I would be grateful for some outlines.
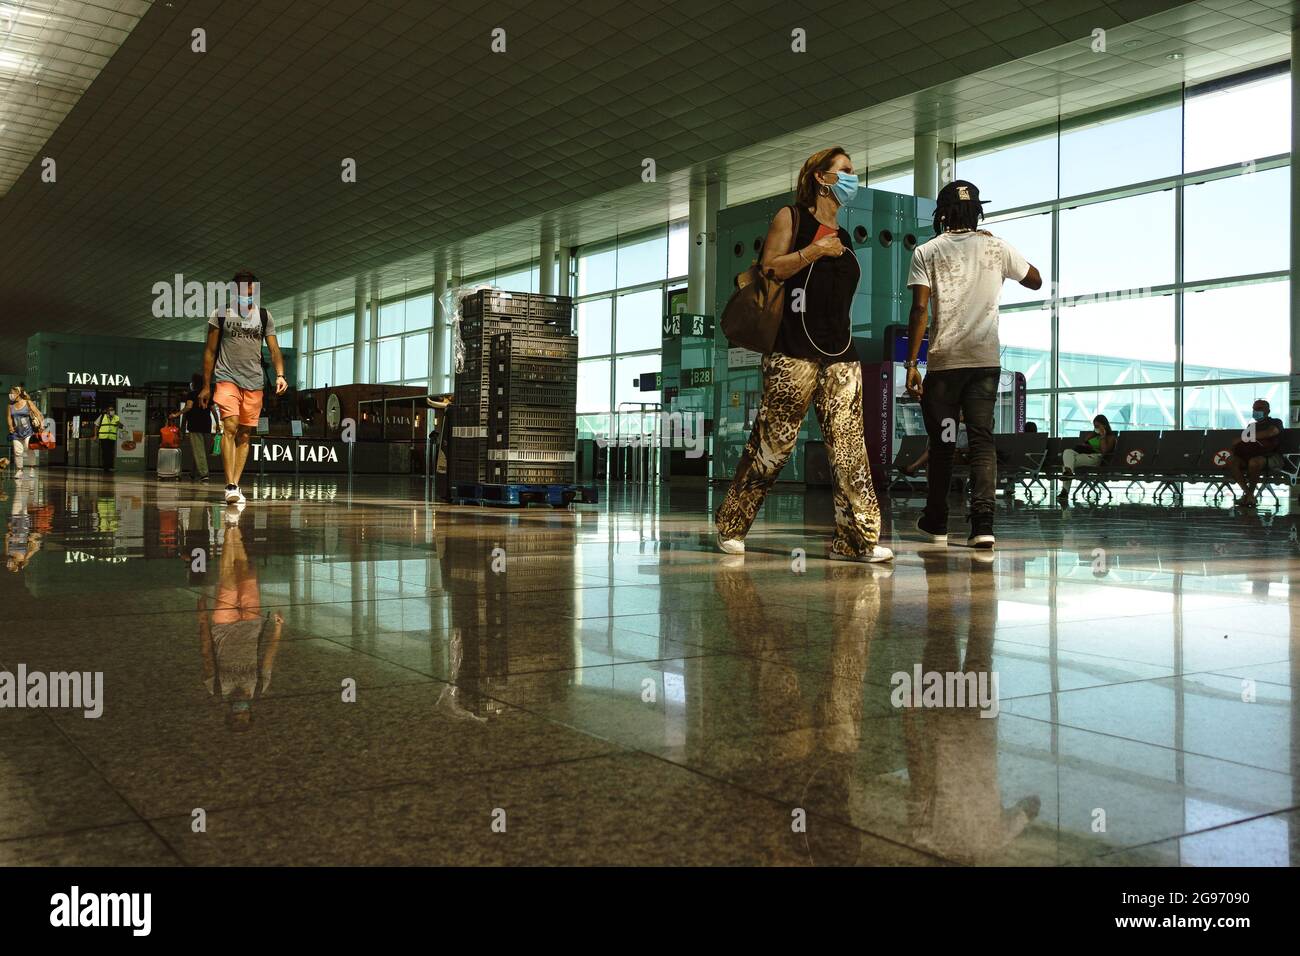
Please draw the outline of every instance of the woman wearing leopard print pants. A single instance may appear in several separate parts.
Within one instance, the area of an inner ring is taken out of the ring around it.
[[[715,519],[721,551],[743,554],[745,537],[766,496],[789,457],[810,404],[814,405],[825,439],[834,482],[835,529],[828,553],[831,558],[875,563],[892,559],[892,551],[878,544],[881,521],[866,454],[862,414],[862,370],[852,347],[850,308],[861,274],[847,231],[837,223],[837,215],[859,186],[850,158],[840,147],[815,152],[801,167],[795,205],[782,208],[772,220],[762,251],[762,266],[785,281],[784,313],[773,350],[763,357],[763,392],[759,412],[734,478]]]

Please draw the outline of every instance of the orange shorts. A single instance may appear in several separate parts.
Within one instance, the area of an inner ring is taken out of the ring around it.
[[[223,583],[219,584],[216,595],[217,605],[212,612],[212,623],[216,625],[256,619],[261,616],[260,593],[256,576],[250,574],[237,578],[233,586]]]
[[[222,381],[215,384],[212,401],[217,406],[219,415],[223,422],[230,417],[237,417],[239,425],[248,426],[257,426],[263,402],[263,390],[243,390],[232,382]]]

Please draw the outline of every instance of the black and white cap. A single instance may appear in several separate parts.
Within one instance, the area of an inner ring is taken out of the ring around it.
[[[943,187],[937,198],[937,204],[942,205],[948,205],[960,201],[969,201],[984,204],[988,202],[980,199],[978,188],[971,182],[963,180],[954,180]]]

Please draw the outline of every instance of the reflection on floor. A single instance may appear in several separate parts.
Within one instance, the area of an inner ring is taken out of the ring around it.
[[[1015,507],[1000,513],[996,554],[924,547],[906,534],[916,511],[895,502],[884,542],[899,552],[893,571],[824,560],[831,505],[821,493],[774,495],[739,559],[713,553],[708,516],[720,489],[610,490],[608,502],[575,510],[501,511],[427,504],[421,485],[375,479],[258,482],[242,515],[220,508],[215,487],[52,471],[25,482],[2,481],[7,568],[0,580],[0,864],[207,864],[394,863],[1288,865],[1297,859],[1297,632],[1289,580],[1300,564],[1293,518],[1125,506],[1099,510]]]

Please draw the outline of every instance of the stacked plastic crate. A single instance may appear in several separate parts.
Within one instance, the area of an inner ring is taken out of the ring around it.
[[[494,477],[488,453],[493,449],[489,427],[492,394],[493,346],[495,337],[507,333],[573,343],[572,384],[568,405],[571,444],[574,434],[576,399],[576,337],[572,335],[572,301],[570,297],[486,289],[465,297],[461,304],[461,335],[465,350],[464,369],[457,377],[452,415],[452,439],[449,465],[452,483],[495,483],[516,480]]]
[[[495,484],[566,484],[574,481],[576,432],[577,336],[513,331],[496,335],[492,341],[488,430],[488,480]]]

